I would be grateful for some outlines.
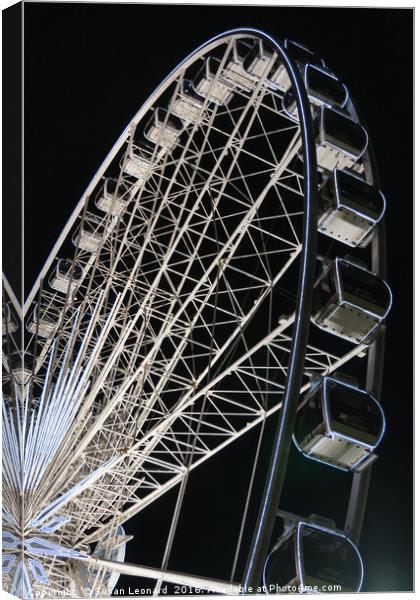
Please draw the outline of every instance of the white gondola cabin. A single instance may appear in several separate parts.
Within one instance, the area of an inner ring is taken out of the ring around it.
[[[57,307],[51,304],[47,305],[45,304],[37,303],[35,306],[27,326],[28,331],[39,336],[46,338],[53,334],[58,327],[61,313]]]
[[[346,104],[348,100],[348,91],[346,86],[338,80],[338,78],[326,69],[317,65],[310,64],[306,64],[304,70],[303,78],[310,102],[317,106],[326,106],[332,108],[343,108]]]
[[[264,48],[263,40],[257,40],[244,60],[244,68],[246,72],[255,77],[258,78],[269,75],[269,69],[271,72],[271,63],[273,63],[273,52]]]
[[[303,75],[304,83],[307,91],[313,114],[316,109],[323,106],[340,108],[344,107],[348,99],[348,92],[346,87],[331,73],[322,67],[310,64],[306,64],[304,68]],[[290,89],[285,95],[283,99],[283,107],[286,113],[292,118],[296,120],[298,119],[297,103],[294,95]]]
[[[103,219],[100,218],[95,215],[87,213],[83,219],[78,230],[74,234],[72,240],[74,245],[81,250],[92,253],[96,253],[99,249],[104,239],[106,232]]]
[[[383,216],[385,211],[385,199],[382,192],[356,175],[339,169],[335,169],[321,190],[320,199],[320,215],[318,221],[318,228],[320,232],[345,244],[353,247],[364,246],[369,242],[376,226]]]
[[[152,171],[152,161],[153,149],[143,146],[139,146],[133,145],[130,149],[129,155],[122,165],[122,170],[128,175],[136,179],[135,186],[140,187],[147,180]]]
[[[181,83],[180,90],[171,107],[171,113],[180,119],[189,123],[196,123],[200,120],[200,116],[202,113],[205,102],[202,96],[198,95],[194,90],[192,82],[184,79]]]
[[[322,105],[319,117],[316,120],[316,139],[317,161],[319,168],[331,171],[335,168],[343,169],[353,167],[358,160],[362,157],[366,150],[368,143],[368,138],[366,130],[356,121],[353,120],[341,111],[323,106]]]
[[[299,592],[321,592],[331,586],[336,586],[334,591],[347,592],[359,592],[363,579],[363,563],[359,552],[353,542],[342,532],[337,529],[332,521],[322,520],[314,515],[306,519],[296,518],[295,522],[287,527],[268,557],[264,569],[264,585],[267,593],[278,593],[282,591]]]
[[[223,79],[228,85],[237,90],[240,90],[248,93],[253,90],[258,80],[258,77],[249,73],[245,68],[244,63],[246,56],[243,56],[238,49],[238,45],[236,41],[234,41],[232,48],[231,56],[229,58],[223,71]]]
[[[338,376],[323,377],[317,385],[306,395],[298,409],[293,439],[298,449],[307,457],[344,470],[351,470],[362,467],[372,455],[382,439],[385,428],[385,419],[383,411],[378,401],[365,390],[361,389],[353,383],[340,380]]]
[[[49,284],[51,288],[59,292],[66,294],[69,292],[74,292],[77,288],[81,281],[84,273],[82,268],[78,263],[73,261],[70,259],[60,259],[57,264],[55,270],[52,274],[49,280]]]
[[[277,59],[272,68],[268,77],[268,84],[271,89],[284,93],[286,93],[290,89],[291,85],[291,81],[284,64],[280,59]]]
[[[96,207],[102,211],[115,216],[120,216],[126,209],[132,198],[132,187],[123,181],[118,182],[118,180],[110,178],[106,178],[102,189],[96,199]]]
[[[182,121],[177,117],[166,110],[162,108],[157,108],[145,129],[144,134],[147,140],[152,143],[155,144],[166,151],[172,151],[179,142],[179,138],[184,128]]]
[[[208,98],[209,101],[218,105],[227,105],[231,100],[233,98],[234,92],[231,84],[226,81],[222,76],[222,70],[220,62],[210,56],[205,62],[202,68],[198,74],[193,84],[194,89],[196,93],[204,98]]]
[[[354,343],[369,343],[386,317],[390,309],[392,301],[391,291],[387,283],[371,272],[351,261],[351,259],[335,259],[320,275],[315,285],[313,307],[313,320],[316,325],[325,331]]]

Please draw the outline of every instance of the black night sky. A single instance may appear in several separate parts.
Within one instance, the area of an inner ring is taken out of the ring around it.
[[[364,591],[407,591],[412,589],[412,484],[413,472],[412,449],[412,272],[413,207],[412,182],[412,24],[413,12],[401,9],[293,8],[226,6],[178,6],[27,3],[25,9],[25,277],[29,290],[63,225],[115,140],[146,98],[175,65],[206,39],[233,27],[257,27],[281,39],[291,37],[317,52],[348,86],[362,109],[376,151],[383,190],[388,201],[387,234],[389,282],[394,293],[394,306],[388,323],[383,402],[388,424],[373,475],[361,545],[366,571]],[[232,530],[238,531],[246,487],[246,476],[251,470],[255,440],[252,434],[192,475],[169,568],[219,578],[228,578],[234,545]],[[337,525],[342,525],[350,479],[345,473],[332,476],[327,467],[301,459],[293,449],[282,507],[300,514],[319,513],[336,519]],[[128,544],[126,561],[158,567],[163,553],[165,529],[170,521],[175,493],[170,493],[125,526],[136,538]],[[16,187],[6,173],[3,229],[4,263],[9,279],[17,285],[16,232],[7,224],[16,210]],[[261,488],[270,452],[270,430],[264,444],[256,491]],[[120,578],[120,586],[136,583],[130,578]],[[254,516],[258,503],[255,497],[250,511]]]

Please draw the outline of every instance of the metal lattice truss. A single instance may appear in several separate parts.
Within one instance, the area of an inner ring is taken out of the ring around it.
[[[35,356],[28,373],[25,359],[17,373],[6,360],[6,384],[11,388],[4,407],[6,449],[3,494],[7,523],[17,536],[45,538],[63,549],[42,557],[49,588],[64,591],[79,583],[64,549],[73,549],[82,560],[91,543],[108,538],[114,544],[118,527],[184,479],[187,474],[279,409],[287,373],[300,256],[303,202],[300,127],[282,110],[282,92],[267,85],[267,76],[277,56],[272,56],[248,90],[232,85],[233,98],[223,105],[210,102],[211,93],[226,76],[236,41],[229,40],[212,50],[217,62],[215,77],[192,122],[184,120],[181,133],[169,144],[165,119],[152,147],[139,143],[144,119],[135,118],[105,173],[117,178],[116,191],[106,211],[94,208],[94,198],[101,194],[102,184],[98,179],[70,230],[60,240],[59,257],[65,257],[71,250],[84,275],[76,281],[74,268],[61,292],[50,286],[56,263],[37,284],[35,301],[58,316],[47,337],[35,321],[25,343],[26,356]],[[315,374],[328,373],[361,352],[362,348],[345,346],[338,356],[321,347],[309,346],[307,351],[304,388]],[[188,64],[174,75],[163,95],[167,103],[166,123],[178,100]],[[129,208],[118,210],[119,190],[130,190]],[[95,228],[87,236],[82,228],[95,213]],[[95,570],[97,584],[104,584],[107,570]],[[29,329],[34,305],[28,304],[26,320]],[[47,527],[56,518],[63,519],[56,530]],[[28,546],[25,554],[35,560],[34,546]],[[133,156],[137,157],[137,176],[133,176]],[[31,586],[45,589],[37,579]]]

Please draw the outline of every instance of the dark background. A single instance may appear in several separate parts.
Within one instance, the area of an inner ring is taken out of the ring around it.
[[[170,70],[197,46],[210,37],[232,27],[250,26],[260,28],[279,38],[292,37],[320,54],[329,66],[346,83],[362,109],[376,151],[382,187],[388,201],[387,223],[388,277],[395,299],[388,325],[383,402],[388,424],[373,475],[360,549],[365,561],[365,591],[412,590],[412,545],[413,527],[412,504],[412,281],[413,198],[412,193],[412,11],[403,9],[289,8],[280,7],[44,4],[30,3],[25,5],[25,285],[29,290],[63,225],[113,143],[144,101]],[[169,568],[227,579],[244,502],[244,497],[255,446],[255,434],[250,434],[192,474]],[[293,451],[282,508],[306,515],[315,512],[333,517],[341,527],[350,480],[346,474],[332,477],[327,467],[298,458]],[[172,491],[125,526],[136,538],[127,545],[127,561],[159,566],[164,545],[162,533],[169,524],[175,495]],[[4,264],[10,280],[17,286],[17,233],[9,224],[17,210],[16,189],[6,175],[3,229]],[[263,449],[256,491],[260,490],[270,452],[270,426]],[[121,577],[119,586],[137,585],[134,579]],[[251,516],[259,505],[255,497],[251,506]],[[250,528],[244,541],[249,541]]]

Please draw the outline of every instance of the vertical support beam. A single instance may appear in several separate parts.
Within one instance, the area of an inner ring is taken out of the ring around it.
[[[368,497],[372,470],[372,465],[370,465],[361,471],[354,472],[352,480],[352,484],[346,517],[345,527],[345,531],[356,545],[359,544]]]

